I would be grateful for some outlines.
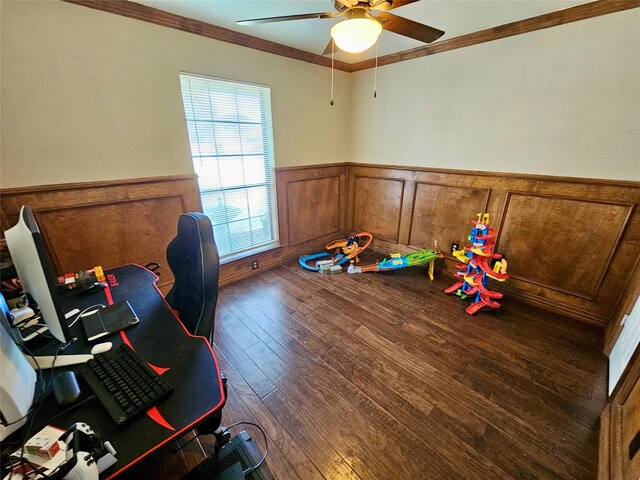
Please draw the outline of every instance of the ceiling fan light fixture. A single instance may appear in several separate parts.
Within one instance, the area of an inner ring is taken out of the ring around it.
[[[350,18],[334,25],[331,30],[331,36],[339,49],[351,53],[360,53],[372,47],[376,42],[382,30],[381,24],[376,20],[369,18]]]

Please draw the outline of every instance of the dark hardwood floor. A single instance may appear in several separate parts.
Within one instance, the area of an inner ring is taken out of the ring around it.
[[[229,381],[229,398],[224,411],[224,424],[244,420],[259,423],[268,433],[269,453],[267,464],[277,479],[431,479],[562,478],[588,479],[596,477],[598,419],[606,397],[606,362],[601,352],[603,332],[558,315],[505,298],[503,311],[467,316],[463,310],[468,303],[441,291],[453,281],[441,275],[430,283],[424,268],[411,268],[386,274],[321,276],[290,264],[220,289],[214,350]],[[201,448],[194,442],[180,454],[163,449],[129,475],[138,479],[169,479],[178,478],[204,458]],[[210,439],[202,438],[205,453],[213,451]],[[264,449],[259,432],[249,427],[249,431]]]

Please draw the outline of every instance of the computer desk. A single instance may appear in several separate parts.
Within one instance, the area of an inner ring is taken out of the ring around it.
[[[81,310],[95,304],[106,304],[127,300],[139,318],[139,324],[120,332],[100,339],[96,342],[112,341],[114,348],[126,342],[175,388],[173,392],[154,407],[122,426],[118,427],[97,398],[87,400],[93,393],[78,374],[82,395],[77,407],[63,413],[64,409],[58,406],[51,395],[37,414],[35,425],[43,426],[49,424],[65,429],[79,421],[87,423],[106,441],[110,441],[117,452],[117,463],[101,474],[100,479],[114,478],[171,440],[179,438],[202,421],[219,412],[225,400],[221,376],[214,353],[206,338],[192,336],[177,318],[156,286],[157,276],[145,268],[135,265],[127,265],[106,272],[108,289],[86,295],[74,295],[62,301],[66,312],[76,308]],[[89,353],[91,346],[87,341],[80,320],[72,328],[72,334],[78,338],[64,353]],[[50,371],[43,371],[46,379]],[[75,368],[68,367],[57,371]]]

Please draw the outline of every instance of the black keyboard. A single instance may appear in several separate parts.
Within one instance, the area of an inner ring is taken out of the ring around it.
[[[153,370],[149,366],[134,350],[124,344],[116,349],[96,356],[85,364],[79,366],[79,371],[117,424],[122,425],[139,413],[145,411],[172,391],[173,387]]]

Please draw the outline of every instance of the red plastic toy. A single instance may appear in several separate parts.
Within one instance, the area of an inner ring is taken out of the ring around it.
[[[488,278],[492,278],[498,281],[505,281],[508,277],[507,272],[507,260],[503,259],[501,254],[493,253],[497,231],[489,227],[489,214],[478,213],[478,221],[473,221],[474,226],[468,238],[471,242],[471,246],[465,246],[463,250],[453,252],[454,256],[462,263],[455,264],[459,270],[455,274],[463,279],[443,291],[448,294],[455,294],[464,299],[475,294],[475,302],[465,309],[468,314],[474,315],[483,309],[498,309],[501,305],[495,300],[503,298],[503,293],[487,289]],[[493,267],[490,263],[495,260]]]

